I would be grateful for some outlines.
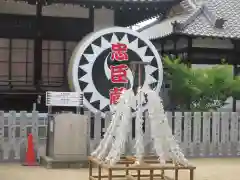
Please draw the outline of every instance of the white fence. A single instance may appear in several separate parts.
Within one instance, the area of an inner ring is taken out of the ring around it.
[[[169,124],[172,128],[174,134],[187,157],[213,157],[218,156],[222,157],[231,156],[235,157],[240,155],[240,126],[238,113],[232,112],[212,112],[214,113],[206,112],[202,113],[198,112],[190,113],[192,112],[174,112],[176,113],[167,112]],[[46,133],[47,115],[36,112],[29,113],[23,112],[17,113],[13,111],[6,113],[0,111],[0,161],[18,161],[24,159],[26,148],[27,134],[31,132],[33,133],[36,150],[39,154],[44,154],[44,149],[46,142]],[[89,119],[89,141],[90,151],[92,151],[97,145],[101,139],[107,126],[110,122],[111,118],[110,114],[104,119],[102,119],[99,113],[92,115],[88,112],[87,112]],[[133,146],[135,144],[134,139],[135,135],[134,124],[134,120],[129,124],[133,126],[132,136],[128,142],[128,146],[129,148],[127,153],[134,151]],[[150,142],[146,147],[147,152],[152,151],[151,144]],[[146,135],[149,130],[147,123],[146,124],[145,129]]]

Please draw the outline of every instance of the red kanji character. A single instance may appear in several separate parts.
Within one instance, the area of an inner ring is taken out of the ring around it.
[[[120,64],[122,65],[110,66],[111,72],[111,79],[112,83],[126,83],[128,82],[127,75],[127,71],[126,71],[128,68],[129,67],[125,64]]]
[[[128,59],[127,49],[128,49],[126,44],[116,43],[118,44],[112,44],[112,46],[111,51],[112,49],[111,58],[112,60],[121,61],[127,61]]]
[[[112,89],[111,89],[109,94],[110,100],[110,104],[116,104],[118,101],[120,97],[124,90],[126,90],[126,88],[122,87],[119,88],[115,87]]]

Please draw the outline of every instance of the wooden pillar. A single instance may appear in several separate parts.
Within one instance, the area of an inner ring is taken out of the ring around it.
[[[165,41],[163,40],[160,41],[161,49],[161,55],[163,56],[165,52],[164,49],[165,51],[164,47]]]
[[[35,19],[36,17],[35,26],[35,31],[34,48],[34,85],[38,91],[40,88],[40,86],[42,78],[42,40],[42,8],[43,4],[42,0],[36,0],[36,14]]]
[[[188,48],[187,57],[187,61],[186,62],[189,68],[193,67],[192,66],[192,61],[191,63],[192,55],[192,38],[190,37],[188,37]]]
[[[177,57],[178,57],[177,48],[177,42],[178,38],[179,37],[175,36],[173,38],[173,54]]]
[[[92,7],[90,8],[89,9],[89,20],[91,21],[93,29],[91,30],[94,31],[94,16],[95,12],[94,14],[94,8]]]
[[[63,55],[62,53],[63,57],[63,68],[64,78],[63,76],[64,81],[63,79],[64,83],[62,84],[64,84],[64,88],[67,89],[68,89],[69,85],[68,84],[68,67],[67,52],[67,42],[65,41],[63,41],[63,53],[62,51]]]
[[[14,88],[12,86],[12,39],[9,39],[9,50],[8,65],[8,83],[9,89],[10,89]]]

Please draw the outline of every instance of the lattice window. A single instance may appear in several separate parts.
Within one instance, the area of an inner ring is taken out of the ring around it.
[[[11,68],[11,74],[10,72],[11,79],[11,83],[13,86],[18,85],[27,85],[25,84],[32,85],[33,83],[33,64],[34,60],[33,53],[33,40],[19,39],[13,39],[11,43],[11,60],[10,58],[11,64],[10,62]]]
[[[9,39],[0,39],[0,84],[1,86],[6,85],[8,85],[9,73],[9,46],[10,42]]]
[[[55,41],[43,41],[42,56],[43,54],[42,61],[43,59],[42,70],[42,77],[43,85],[46,86],[54,86],[52,87],[59,86],[64,86],[67,80],[67,74],[69,61],[71,57],[73,51],[77,44],[77,42],[73,42]]]
[[[19,86],[26,87],[26,85],[31,85],[33,82],[33,42],[32,40],[22,39],[0,39],[0,84],[1,88],[5,87],[7,86],[12,88],[19,87]]]
[[[64,62],[63,49],[64,49],[62,41],[43,41],[42,60],[42,79],[43,85],[51,86],[59,86],[63,85],[64,82],[63,81],[64,75],[63,70],[64,66]]]

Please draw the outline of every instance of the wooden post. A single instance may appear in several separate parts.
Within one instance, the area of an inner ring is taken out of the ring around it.
[[[16,129],[16,113],[15,111],[11,111],[9,112],[8,121],[8,131],[9,145],[8,160],[13,161],[15,158],[15,154],[17,150],[16,143],[16,135],[15,137]]]
[[[154,172],[152,168],[150,171],[150,180],[153,180],[153,172]]]
[[[36,17],[35,15],[36,21],[35,31],[34,48],[34,83],[35,87],[39,90],[42,78],[42,40],[42,13],[43,1],[41,0],[36,0]]]
[[[165,173],[165,171],[163,170],[161,170],[161,178],[164,179]]]
[[[175,180],[178,180],[178,171],[180,170],[176,169],[175,170]]]
[[[38,131],[38,127],[39,127],[38,123],[39,119],[38,113],[37,111],[33,111],[32,114],[32,120],[31,118],[32,122],[32,133],[33,137],[34,149],[37,159],[39,159],[39,151],[38,153],[39,148],[38,141],[39,143]]]
[[[50,134],[49,136],[50,132],[50,123],[52,115],[52,106],[49,106],[48,109],[47,124],[47,130],[46,145],[46,156],[49,156],[50,154],[50,149],[49,151],[50,147],[50,142],[49,138]]]
[[[190,180],[193,180],[194,178],[194,170],[192,169],[190,169]]]
[[[89,180],[92,176],[92,162],[93,161],[89,160]]]
[[[137,170],[137,180],[140,180],[141,175],[141,171],[139,170]]]
[[[126,175],[129,175],[129,170],[127,168],[125,172],[126,172]],[[129,167],[129,163],[126,163],[126,167]]]
[[[20,161],[23,162],[24,162],[25,158],[26,149],[27,145],[27,112],[25,111],[21,111],[20,114]]]
[[[101,165],[98,165],[98,180],[101,180]]]
[[[110,167],[108,174],[108,180],[112,180],[112,169]]]

